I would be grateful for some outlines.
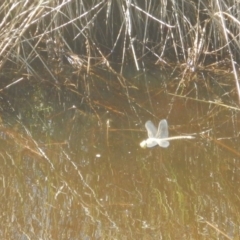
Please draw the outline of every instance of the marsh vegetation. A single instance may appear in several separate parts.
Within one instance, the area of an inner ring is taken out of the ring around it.
[[[197,1],[183,0],[160,1],[122,0],[58,0],[36,1],[13,0],[0,3],[0,107],[1,219],[3,228],[0,232],[0,239],[178,239],[180,235],[182,239],[237,239],[240,234],[239,199],[240,168],[239,123],[240,99],[239,74],[240,50],[239,32],[240,0]],[[181,141],[172,141],[168,148],[141,149],[139,143],[147,136],[143,125],[148,119],[157,124],[160,119],[167,119],[169,126],[169,140],[173,136],[182,136]],[[190,140],[182,138],[189,135],[197,138]]]

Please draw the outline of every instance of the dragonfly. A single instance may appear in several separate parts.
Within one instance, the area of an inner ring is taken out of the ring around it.
[[[162,119],[159,123],[158,128],[158,130],[155,126],[152,122],[153,121],[148,120],[145,124],[145,128],[147,129],[148,137],[149,138],[145,140],[140,143],[140,146],[143,148],[150,148],[158,145],[161,147],[166,148],[170,145],[169,141],[173,140],[184,139],[193,139],[196,137],[192,136],[179,136],[169,137],[168,126],[167,120],[166,119]]]

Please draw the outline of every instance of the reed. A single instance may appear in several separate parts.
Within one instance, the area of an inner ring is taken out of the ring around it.
[[[10,2],[5,1],[1,6],[0,12],[1,40],[1,49],[0,54],[3,59],[14,58],[21,62],[24,59],[18,59],[20,51],[27,62],[37,54],[39,45],[51,37],[56,41],[61,41],[67,49],[78,53],[85,54],[91,50],[90,58],[99,55],[99,50],[109,57],[117,55],[122,57],[122,64],[127,60],[126,56],[132,58],[138,68],[140,59],[150,53],[161,58],[176,59],[179,63],[184,61],[193,67],[210,59],[218,61],[230,54],[229,49],[231,50],[232,56],[236,61],[239,57],[239,38],[238,34],[239,24],[238,17],[239,1],[218,0],[213,2],[202,0],[195,3],[187,0],[173,1],[148,1],[144,3],[140,1],[131,2],[127,0],[115,1],[91,1],[85,0],[66,1],[60,4],[57,0],[24,2],[15,0]],[[28,47],[31,51],[26,54]],[[5,63],[1,61],[1,66]]]
[[[33,75],[39,74],[36,66],[42,65],[49,72],[51,77],[57,82],[57,78],[47,62],[49,51],[47,47],[47,40],[52,39],[55,45],[54,50],[60,59],[63,55],[72,64],[72,60],[67,53],[77,54],[84,64],[82,64],[89,74],[91,68],[98,66],[104,66],[112,72],[112,62],[119,63],[121,67],[116,71],[122,73],[126,63],[133,62],[137,70],[144,67],[145,62],[149,60],[165,65],[174,61],[176,65],[184,64],[189,71],[195,71],[200,67],[213,63],[218,64],[227,59],[229,63],[223,62],[232,68],[238,91],[239,87],[236,62],[240,59],[239,30],[239,0],[222,0],[212,1],[202,0],[195,2],[189,0],[155,1],[134,1],[124,0],[116,1],[112,0],[106,1],[102,0],[92,1],[86,0],[76,1],[78,0],[60,2],[55,0],[26,2],[17,0],[3,2],[0,7],[0,25],[1,29],[0,40],[0,69],[11,64],[19,70],[26,69],[28,74]]]

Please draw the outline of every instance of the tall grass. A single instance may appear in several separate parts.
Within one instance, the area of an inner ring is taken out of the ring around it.
[[[120,73],[125,64],[130,61],[134,63],[136,69],[142,68],[145,61],[149,61],[149,57],[156,62],[164,64],[171,62],[179,64],[185,63],[186,68],[193,72],[201,66],[205,66],[211,63],[218,64],[224,60],[229,60],[236,80],[237,89],[239,89],[236,65],[240,58],[239,33],[239,12],[240,2],[236,0],[220,0],[214,1],[202,0],[198,1],[182,0],[178,1],[174,0],[169,1],[163,0],[158,1],[102,0],[93,1],[85,0],[67,0],[60,2],[56,0],[41,1],[26,1],[15,0],[11,1],[3,1],[0,7],[0,58],[0,70],[9,62],[14,63],[19,69],[26,68],[30,74],[37,74],[32,62],[40,62],[52,74],[52,70],[47,67],[46,60],[47,51],[46,42],[51,38],[56,44],[55,48],[64,55],[68,51],[85,56],[85,61],[88,71],[93,64],[104,64],[109,68],[113,61],[121,64]]]

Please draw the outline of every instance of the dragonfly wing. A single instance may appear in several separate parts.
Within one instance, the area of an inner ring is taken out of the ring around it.
[[[156,137],[157,131],[157,130],[154,124],[149,120],[145,123],[145,126],[147,130],[148,136],[149,138],[153,138]]]
[[[163,140],[164,141],[161,141],[157,144],[161,147],[166,148],[170,145],[169,141]]]
[[[149,138],[147,141],[147,147],[150,148],[151,148],[158,145],[158,142],[156,140]]]
[[[164,119],[160,121],[159,124],[156,136],[156,138],[168,138],[169,133],[168,132],[168,125],[167,120]],[[163,142],[167,142],[169,141],[165,141]]]

